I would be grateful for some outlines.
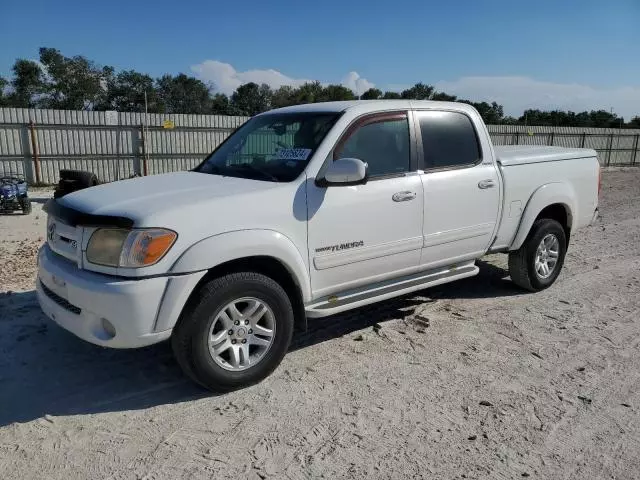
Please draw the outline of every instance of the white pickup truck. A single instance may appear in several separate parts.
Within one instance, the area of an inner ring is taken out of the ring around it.
[[[51,319],[84,340],[107,347],[135,348],[170,339],[178,362],[191,379],[212,390],[228,390],[258,382],[274,370],[287,352],[295,325],[306,328],[307,318],[322,317],[479,273],[475,261],[491,251],[508,253],[511,279],[530,292],[544,289],[557,280],[571,235],[597,218],[600,166],[594,150],[534,146],[494,147],[478,112],[467,104],[423,101],[395,100],[323,103],[286,107],[255,116],[234,132],[194,170],[126,180],[78,191],[47,203],[47,240],[39,252],[37,292],[41,308]]]

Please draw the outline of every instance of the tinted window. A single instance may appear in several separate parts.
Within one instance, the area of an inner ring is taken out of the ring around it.
[[[479,148],[476,133],[470,119],[464,114],[452,112],[422,112],[418,113],[423,146],[425,164],[425,168],[438,168],[463,166],[477,163],[480,158]]]
[[[353,131],[333,158],[357,158],[367,163],[369,167],[368,172],[371,177],[406,172],[410,170],[410,146],[408,122],[406,116],[402,118],[394,118],[367,123]]]

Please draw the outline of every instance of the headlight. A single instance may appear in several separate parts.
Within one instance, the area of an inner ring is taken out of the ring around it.
[[[158,262],[169,250],[177,238],[177,234],[170,230],[153,228],[132,230],[116,229],[98,229],[92,235],[86,250],[87,259],[90,263],[107,266],[132,268],[152,265]]]

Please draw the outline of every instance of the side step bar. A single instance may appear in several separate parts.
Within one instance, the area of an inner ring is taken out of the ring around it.
[[[459,266],[453,266],[441,268],[370,285],[362,289],[351,290],[319,299],[305,306],[306,315],[310,318],[324,317],[405,294],[456,280],[473,276],[480,271],[473,261]]]

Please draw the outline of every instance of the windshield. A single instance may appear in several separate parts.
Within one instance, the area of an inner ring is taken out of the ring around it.
[[[279,113],[261,115],[251,119],[238,129],[196,168],[197,172],[255,179],[269,181],[288,182],[298,177],[305,168],[312,155],[335,123],[340,113],[327,113],[309,112],[307,113]]]

